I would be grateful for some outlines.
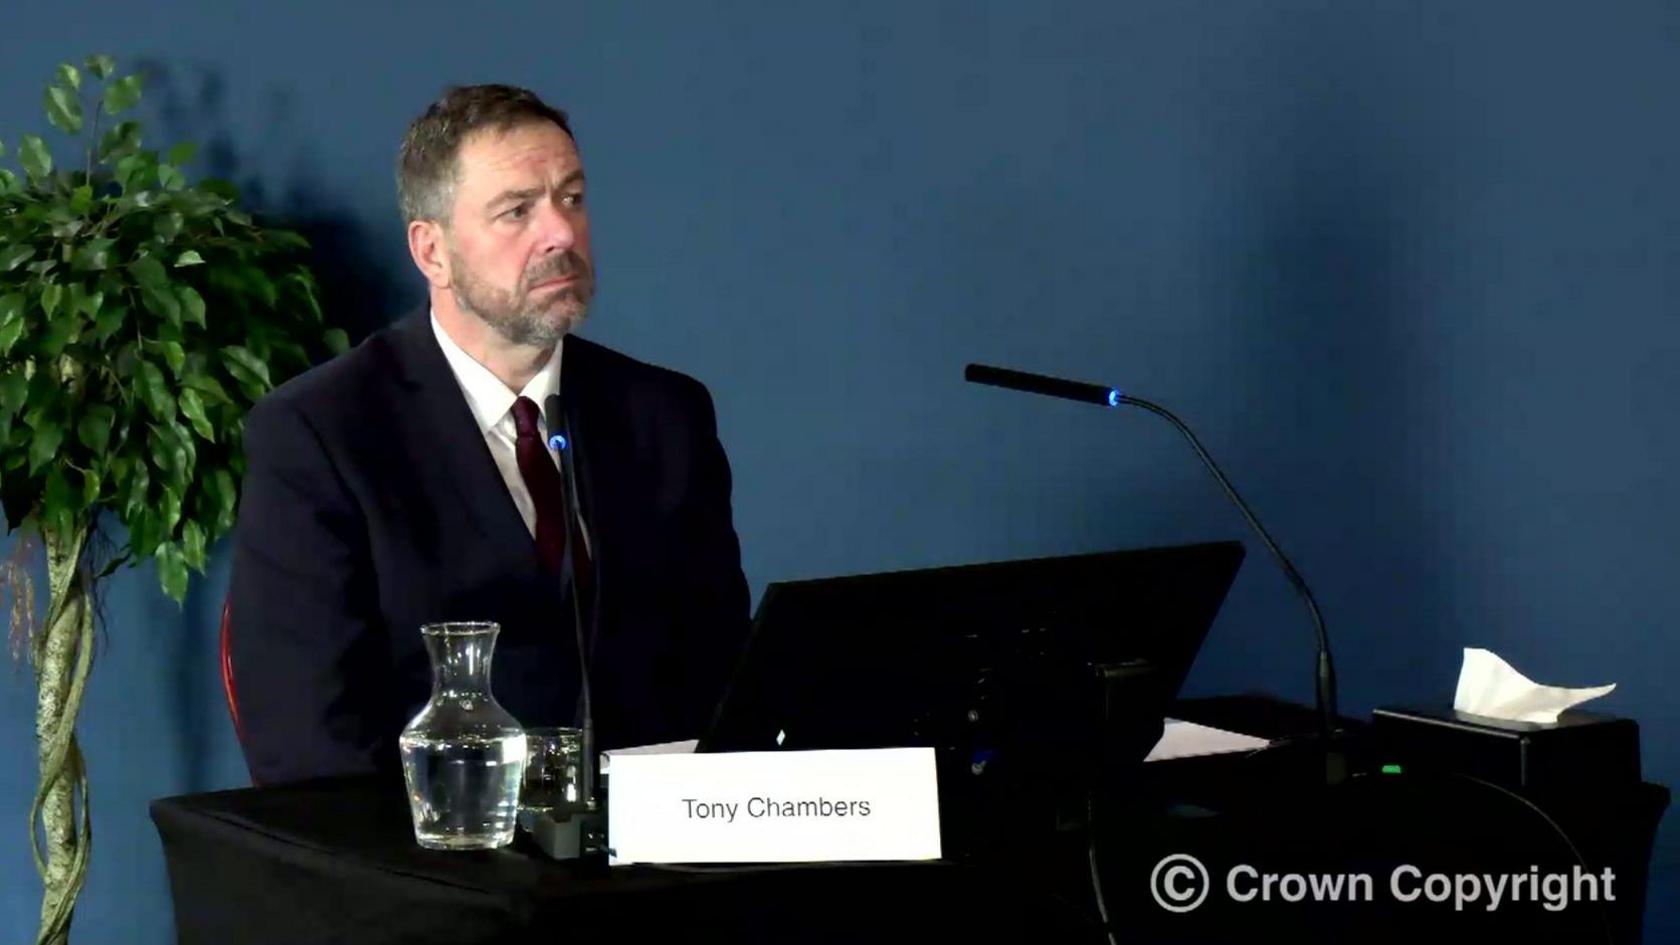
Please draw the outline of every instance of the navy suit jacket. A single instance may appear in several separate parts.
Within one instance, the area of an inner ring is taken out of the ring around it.
[[[246,462],[230,597],[230,648],[243,747],[254,781],[267,783],[398,767],[397,736],[430,695],[430,664],[418,628],[442,620],[492,620],[501,625],[491,672],[495,698],[526,726],[575,724],[580,677],[569,592],[538,563],[535,548],[423,311],[372,335],[355,349],[278,387],[256,405],[246,421]],[[571,336],[565,340],[561,380],[572,419],[582,508],[590,533],[598,622],[589,659],[598,745],[602,748],[697,737],[707,724],[747,635],[749,599],[731,514],[731,477],[709,395],[700,382]]]

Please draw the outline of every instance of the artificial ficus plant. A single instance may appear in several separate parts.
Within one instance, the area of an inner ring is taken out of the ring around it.
[[[29,653],[36,683],[40,781],[30,816],[31,843],[44,885],[38,943],[67,943],[72,911],[86,871],[91,833],[86,767],[73,730],[92,659],[98,583],[119,567],[154,559],[164,593],[181,602],[191,570],[204,571],[210,546],[232,526],[243,465],[241,438],[245,413],[274,383],[347,344],[344,332],[326,327],[301,235],[262,225],[240,209],[236,189],[220,180],[189,181],[183,167],[193,159],[193,145],[178,143],[162,154],[145,146],[140,122],[130,116],[141,98],[142,75],[115,76],[113,59],[103,55],[59,66],[43,97],[48,122],[71,139],[68,167],[57,164],[45,139],[25,134],[16,143],[17,172],[0,165],[0,500],[9,532],[22,532],[0,572],[0,583],[11,594],[13,654]],[[39,549],[44,548],[48,583],[45,617],[37,620],[32,574]]]

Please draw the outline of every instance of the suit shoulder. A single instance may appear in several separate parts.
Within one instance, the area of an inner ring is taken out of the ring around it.
[[[640,360],[594,342],[574,336],[567,339],[566,344],[575,347],[577,356],[588,359],[593,374],[612,384],[621,385],[630,396],[711,403],[709,391],[702,382],[688,374]]]
[[[269,416],[288,413],[301,415],[316,423],[330,426],[340,419],[358,420],[353,413],[389,401],[379,395],[393,380],[398,365],[392,346],[392,328],[387,327],[372,334],[356,346],[283,382],[260,399],[251,412],[252,419],[260,422]]]

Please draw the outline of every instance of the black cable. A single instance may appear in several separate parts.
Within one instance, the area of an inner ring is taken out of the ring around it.
[[[1573,840],[1558,822],[1532,799],[1503,785],[1471,775],[1452,771],[1451,776],[1489,788],[1521,803],[1544,821],[1563,842],[1575,859],[1577,866],[1587,873],[1592,872],[1587,860]],[[1607,945],[1616,945],[1616,941],[1603,900],[1594,901]]]
[[[1095,814],[1096,802],[1096,792],[1088,789],[1086,826],[1087,834],[1087,855],[1093,896],[1103,932],[1109,945],[1118,945],[1107,906],[1097,856],[1097,834]]]

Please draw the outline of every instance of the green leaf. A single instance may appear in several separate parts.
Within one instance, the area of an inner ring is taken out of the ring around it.
[[[98,404],[86,407],[77,427],[78,437],[81,443],[95,454],[102,454],[106,451],[116,415],[115,408],[104,404]]]
[[[161,526],[166,533],[172,533],[181,518],[182,513],[183,499],[181,495],[172,489],[166,487],[163,491],[163,496],[159,508]]]
[[[141,151],[122,158],[116,162],[115,179],[134,207],[143,209],[152,205],[156,199],[156,195],[149,192],[149,188],[155,184],[157,179],[157,164],[154,156],[147,152]]]
[[[180,286],[177,293],[181,306],[184,319],[201,327],[207,327],[205,316],[207,306],[199,292],[190,286]]]
[[[73,282],[68,285],[69,303],[66,309],[67,315],[96,314],[102,301],[102,295],[95,291],[91,293],[86,285],[80,282]]]
[[[134,121],[123,121],[106,131],[101,139],[95,156],[101,163],[120,160],[134,155],[141,149],[142,143],[141,129],[139,123]]]
[[[79,134],[83,125],[83,114],[81,104],[74,89],[55,85],[47,87],[44,98],[48,120],[54,127],[67,134]]]
[[[150,480],[149,468],[144,461],[134,462],[126,481],[126,489],[124,501],[124,515],[131,520],[150,505],[148,495]]]
[[[64,429],[55,421],[43,419],[35,428],[29,444],[29,471],[32,476],[43,466],[55,458],[63,438]]]
[[[110,55],[100,54],[88,58],[84,63],[85,68],[97,78],[103,80],[109,78],[115,67],[114,61]]]
[[[116,243],[115,239],[103,238],[89,241],[77,247],[71,261],[72,268],[81,271],[99,271],[108,268],[112,249]]]
[[[105,342],[121,328],[129,311],[128,307],[119,305],[101,310],[96,317],[93,335],[94,339],[101,343]]]
[[[185,360],[185,352],[181,343],[177,341],[162,341],[156,343],[155,347],[163,353],[167,365],[172,373],[179,377]]]
[[[0,324],[9,324],[15,321],[23,321],[22,316],[29,306],[28,297],[22,293],[15,292],[0,296]]]
[[[262,268],[246,263],[235,267],[219,266],[210,271],[217,273],[221,280],[232,283],[232,291],[249,293],[261,298],[267,308],[273,309],[278,302],[278,289],[267,273]]]
[[[67,216],[63,218],[54,220],[50,231],[52,236],[60,241],[67,242],[77,235],[84,227],[87,222],[84,218],[73,216]],[[67,262],[70,254],[66,246],[64,256]],[[62,208],[68,213],[73,213],[73,207]]]
[[[44,505],[62,507],[71,505],[75,500],[76,495],[62,469],[56,467],[48,472],[44,486],[42,498]]]
[[[93,190],[91,185],[84,184],[77,187],[72,193],[70,204],[71,212],[78,215],[86,215],[92,207],[93,201]]]
[[[39,514],[43,525],[49,533],[67,536],[79,505],[78,496],[60,467],[55,466],[47,474]]]
[[[241,363],[260,378],[265,385],[271,382],[267,365],[246,348],[238,345],[230,345],[221,350],[225,361],[232,361]]]
[[[276,228],[263,231],[263,240],[278,249],[287,250],[306,250],[310,248],[310,244],[306,238],[294,231]]]
[[[137,370],[140,393],[150,413],[159,420],[168,420],[174,417],[177,409],[175,397],[170,390],[163,371],[154,363],[147,361],[140,361]]]
[[[8,272],[16,269],[35,254],[35,248],[30,244],[15,244],[0,249],[0,272]]]
[[[83,471],[83,488],[81,501],[84,508],[92,508],[98,504],[101,492],[102,482],[100,474],[94,468]]]
[[[51,174],[53,167],[52,159],[43,139],[34,135],[24,135],[21,139],[19,150],[19,160],[27,174],[34,179],[42,179]]]
[[[68,311],[48,321],[38,343],[40,353],[49,358],[54,358],[61,354],[80,329],[82,318],[78,315]]]
[[[179,234],[184,226],[185,218],[181,212],[172,211],[158,216],[154,225],[154,231],[159,239],[167,243],[173,241]]]
[[[148,507],[143,504],[131,509],[126,517],[129,533],[129,543],[132,554],[139,558],[147,557],[154,553],[162,537],[156,524],[155,516]]]
[[[27,399],[28,381],[24,374],[23,370],[19,368],[8,372],[0,380],[0,410],[7,415],[11,415],[22,409]]]
[[[171,418],[168,422],[168,429],[183,454],[178,476],[179,490],[184,494],[189,482],[197,467],[197,447],[190,430],[176,418]]]
[[[0,167],[0,196],[10,194],[19,190],[15,173],[6,168]]]
[[[49,283],[41,289],[40,300],[42,309],[50,319],[54,316],[64,293],[63,285],[55,283]]]
[[[170,283],[169,277],[161,262],[151,256],[142,256],[128,266],[140,287],[156,290],[167,290]]]
[[[182,381],[184,388],[202,393],[211,403],[220,404],[227,404],[232,402],[226,391],[217,379],[207,374],[189,373]]]
[[[175,474],[185,468],[185,454],[169,429],[154,424],[149,426],[150,434],[147,439],[147,447],[154,467],[159,471],[166,474]]]
[[[183,492],[196,464],[196,448],[188,430],[171,417],[163,423],[149,425],[148,448],[152,459],[157,468],[169,474],[166,485],[173,483],[177,494]]]
[[[185,561],[191,568],[203,573],[207,563],[207,544],[205,531],[197,521],[189,520],[182,527],[181,545]]]
[[[143,287],[141,291],[142,302],[148,310],[162,318],[170,325],[178,327],[182,316],[180,303],[176,295],[167,288]]]
[[[291,274],[288,278],[289,283],[296,287],[298,294],[302,296],[312,320],[318,323],[323,322],[323,313],[316,295],[314,283],[307,270],[301,270]]]
[[[106,114],[115,115],[134,107],[138,103],[141,92],[141,78],[138,74],[130,75],[111,83],[106,87],[103,98],[103,106]]]
[[[159,164],[157,170],[160,186],[167,191],[178,191],[186,187],[186,177],[175,167],[168,164]]]
[[[178,604],[183,604],[189,580],[189,572],[182,551],[178,545],[166,542],[159,545],[156,551],[161,586],[166,594]]]
[[[207,416],[201,394],[192,388],[186,388],[179,395],[179,404],[182,414],[187,417],[195,431],[207,442],[215,442],[214,430]]]
[[[58,66],[57,73],[58,80],[74,91],[79,91],[81,84],[81,74],[72,64],[64,63]]]
[[[9,354],[22,335],[26,325],[25,319],[15,319],[0,326],[0,356]]]
[[[195,265],[199,265],[205,262],[202,256],[195,250],[186,250],[179,255],[174,264],[177,268]]]
[[[243,346],[228,346],[221,351],[223,364],[235,378],[249,386],[253,380],[260,389],[265,390],[271,386],[267,365]]]
[[[213,196],[226,205],[236,204],[240,198],[239,190],[236,185],[224,179],[214,178],[205,178],[198,183],[197,190],[202,193]]]
[[[180,166],[189,162],[196,156],[197,148],[195,143],[183,141],[178,143],[169,149],[165,156],[164,160],[171,165]]]
[[[49,533],[68,537],[73,533],[76,515],[76,511],[70,505],[54,506],[51,510],[46,510],[43,516],[45,530]]]
[[[215,503],[216,517],[212,534],[217,535],[225,534],[235,524],[237,500],[237,488],[231,472],[225,468],[215,468],[203,480],[203,486]]]
[[[341,354],[349,349],[349,341],[346,333],[343,329],[334,328],[326,331],[324,335],[324,341],[329,351],[335,355]]]

